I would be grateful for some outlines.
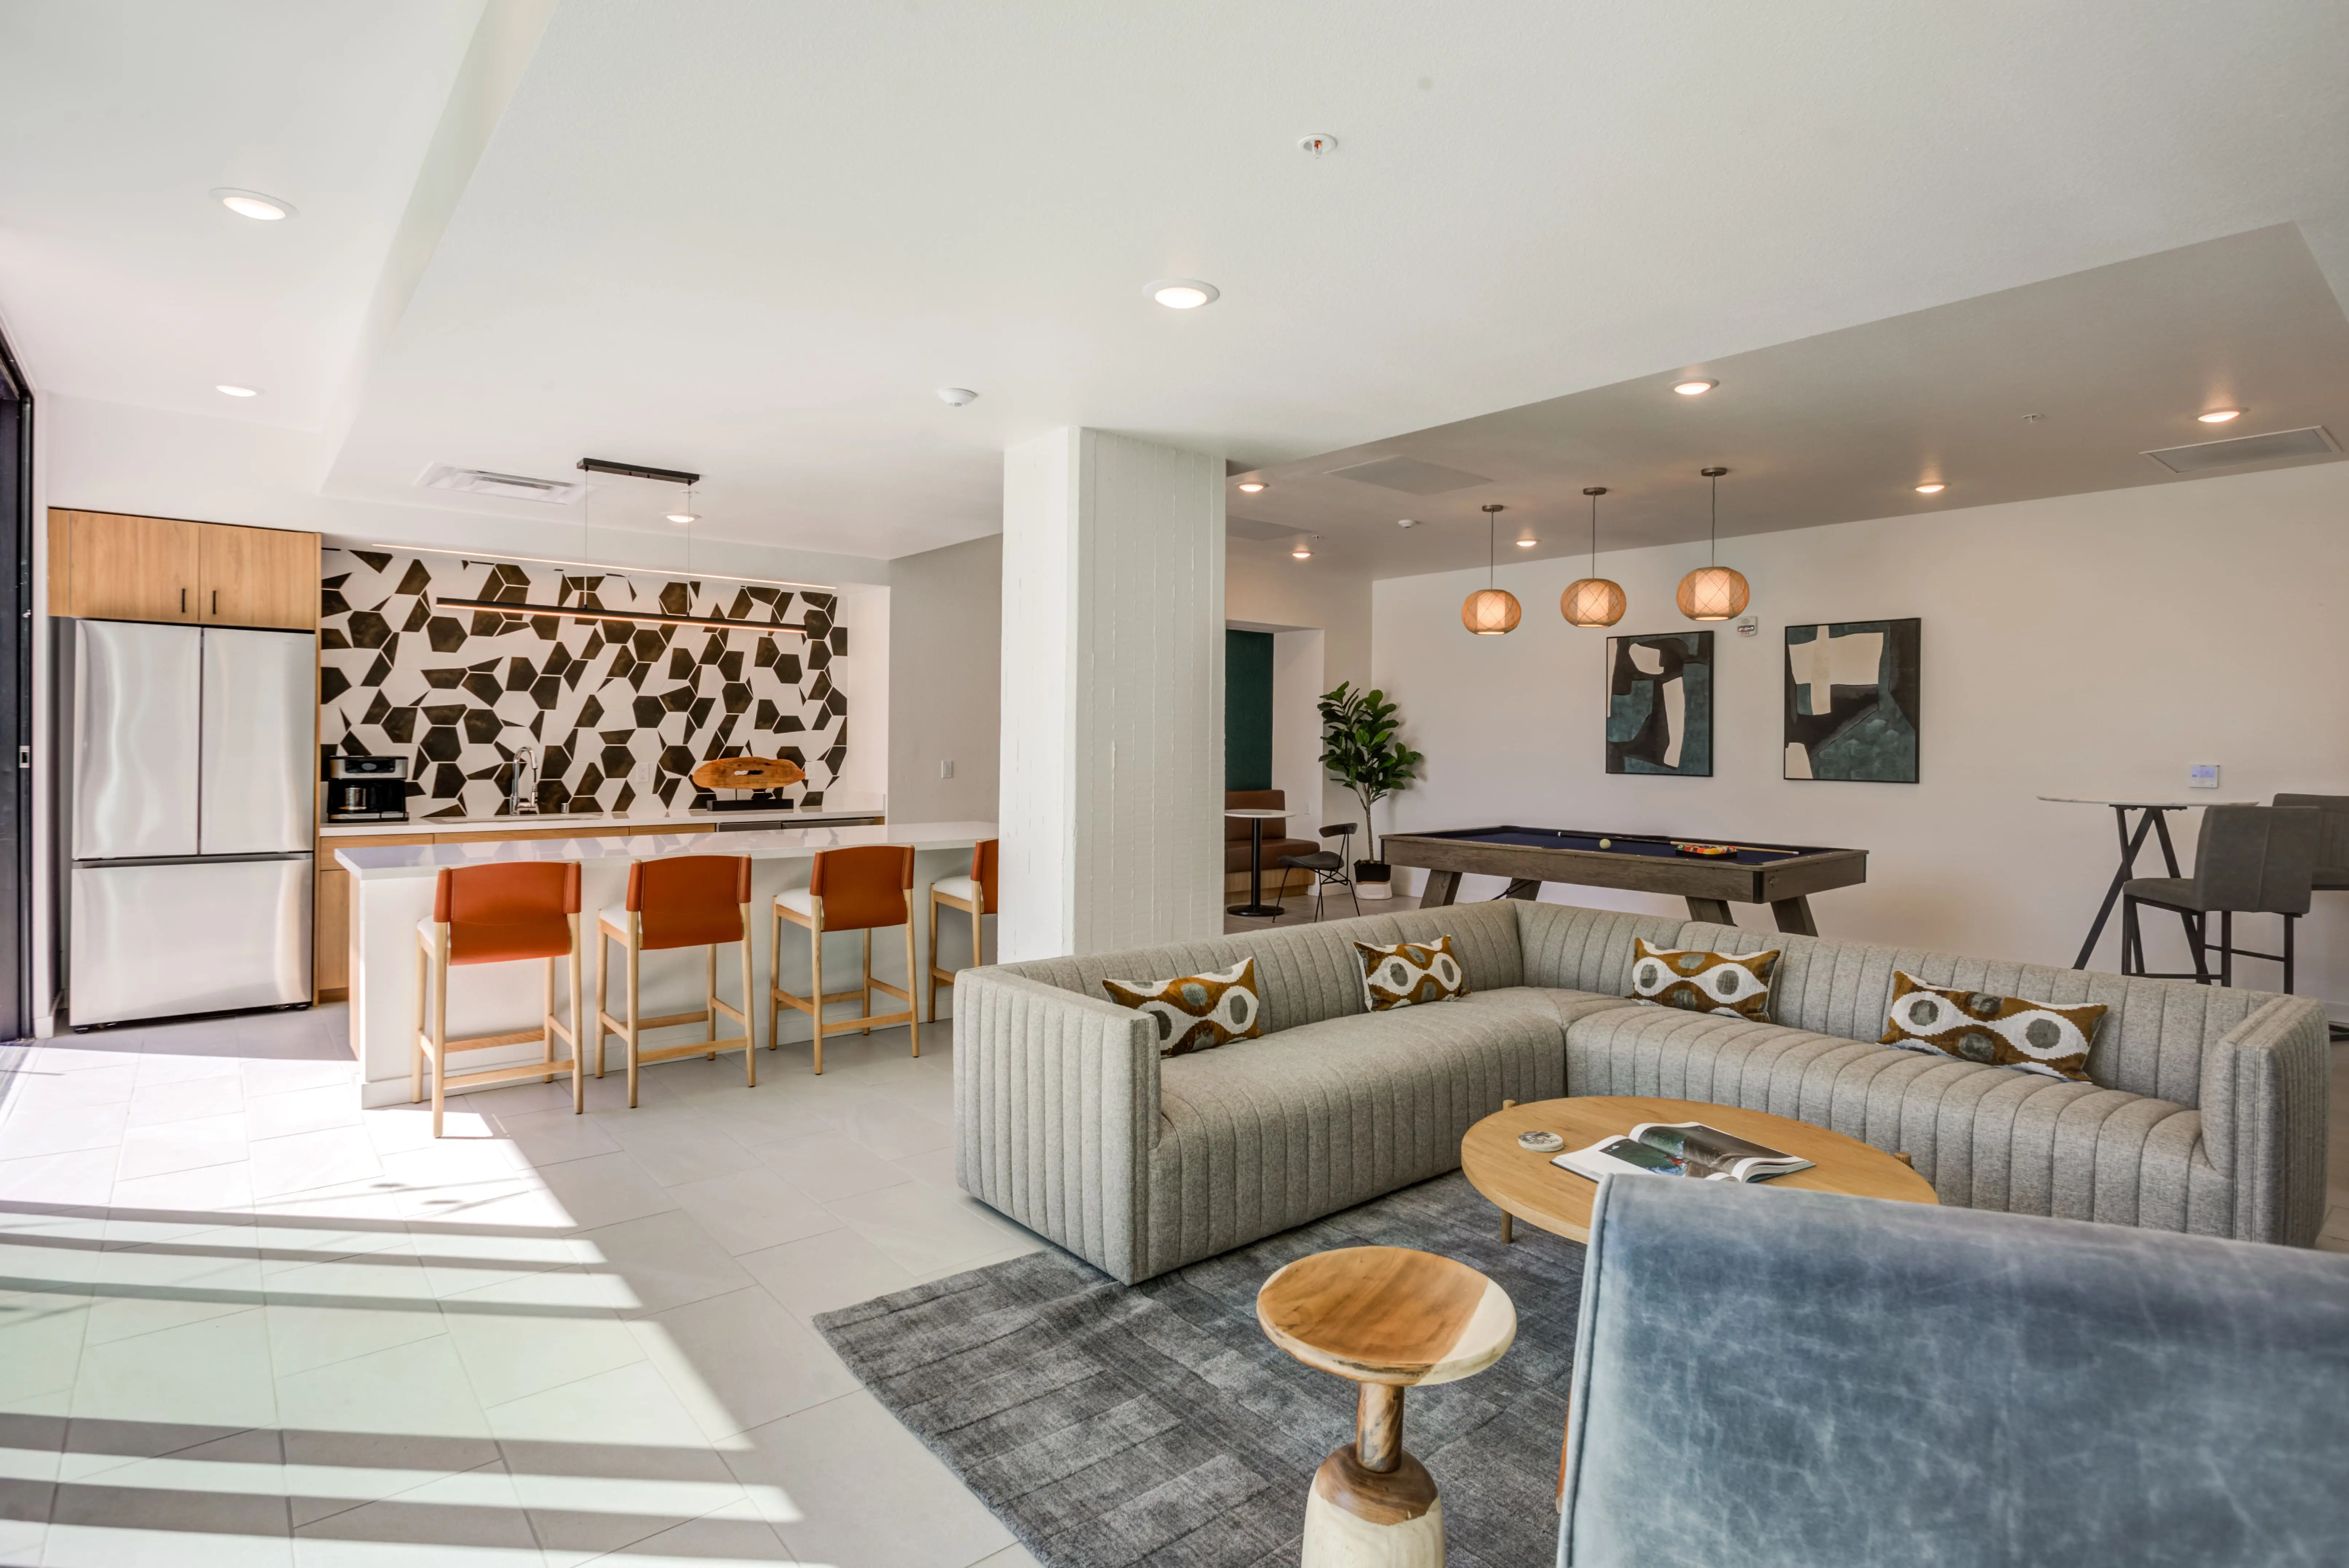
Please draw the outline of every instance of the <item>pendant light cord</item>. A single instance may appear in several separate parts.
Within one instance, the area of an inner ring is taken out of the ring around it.
[[[1718,474],[1711,476],[1711,517],[1709,528],[1709,565],[1717,567],[1717,529]]]
[[[1590,565],[1589,575],[1596,579],[1596,517],[1598,502],[1598,496],[1594,492],[1590,498]]]

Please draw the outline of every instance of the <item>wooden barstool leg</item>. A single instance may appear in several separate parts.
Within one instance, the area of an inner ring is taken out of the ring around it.
[[[584,1060],[585,1019],[584,1016],[583,954],[580,915],[574,913],[569,916],[571,940],[569,962],[571,1037],[571,1060],[574,1114],[584,1114],[585,1064]]]
[[[434,944],[433,967],[431,1130],[435,1140],[442,1135],[444,1110],[447,1054],[446,1042],[447,981],[448,957],[445,929]]]
[[[755,1088],[757,1084],[755,1057],[757,1047],[754,1004],[751,905],[740,905],[741,919],[741,937],[740,961],[742,1001],[743,1005],[741,1023],[745,1032],[744,1049],[747,1087]]]
[[[862,1013],[868,1017],[872,1013],[872,927],[865,927],[862,933]],[[869,1025],[861,1028],[860,1035],[869,1037],[871,1030]]]
[[[927,1012],[931,1021],[935,1022],[938,964],[937,943],[939,913],[939,895],[933,886],[928,892],[928,944],[929,964],[926,978],[927,995]]]
[[[907,1000],[908,1026],[912,1047],[911,1055],[916,1058],[920,1054],[919,1031],[920,1020],[911,996],[915,975],[916,946],[914,924],[909,913],[904,927],[905,957],[908,995]],[[869,1002],[866,1010],[870,1011]]]
[[[627,940],[624,943],[626,962],[626,1023],[625,1042],[626,1056],[627,1100],[630,1109],[638,1106],[640,988],[637,917],[632,911],[628,917]]]
[[[425,1056],[423,1041],[428,1025],[428,1015],[430,954],[429,944],[420,934],[418,939],[416,1003],[411,1044],[411,1104],[420,1103],[423,1098],[423,1077]]]
[[[973,944],[973,967],[983,965],[983,935],[984,895],[983,889],[978,897],[975,898],[970,907],[971,931]]]
[[[712,944],[706,949],[707,956],[705,994],[706,1030],[705,1038],[714,1042],[718,1037],[716,1020],[718,1016],[716,985],[717,961],[716,944]],[[706,1060],[717,1060],[717,1053],[714,1049],[707,1053]]]
[[[555,1038],[554,1016],[556,960],[551,957],[544,961],[542,1025],[543,1036],[543,1058],[549,1069],[542,1082],[552,1084],[555,1075],[554,1070]]]
[[[823,979],[823,926],[820,909],[811,920],[812,996],[812,1016],[813,1045],[813,1071],[818,1076],[822,1073],[824,1030],[824,986]]]
[[[1505,1210],[1501,1217],[1500,1238],[1504,1244],[1514,1244],[1514,1216]],[[1513,1109],[1517,1103],[1514,1099],[1505,1099],[1502,1102],[1502,1109]]]
[[[770,983],[768,1003],[768,1048],[771,1051],[777,1049],[780,1044],[779,1016],[781,1006],[780,995],[780,960],[782,918],[779,908],[771,903]],[[748,929],[746,924],[746,944]]]

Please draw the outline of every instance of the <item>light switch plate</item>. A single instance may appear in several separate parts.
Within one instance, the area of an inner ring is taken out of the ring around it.
[[[2220,767],[2217,764],[2194,764],[2189,766],[2189,787],[2197,789],[2217,789],[2220,786]]]
[[[952,779],[955,775],[955,764],[952,759],[941,760],[939,776],[941,779]]]

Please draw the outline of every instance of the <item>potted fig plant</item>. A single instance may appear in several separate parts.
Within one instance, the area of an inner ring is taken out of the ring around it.
[[[1412,784],[1423,755],[1403,746],[1398,737],[1397,707],[1378,689],[1354,690],[1347,682],[1319,698],[1319,712],[1324,727],[1323,764],[1332,777],[1347,785],[1362,805],[1365,840],[1371,858],[1354,861],[1353,872],[1359,897],[1381,900],[1392,895],[1392,870],[1379,856],[1379,841],[1371,814],[1375,802]]]

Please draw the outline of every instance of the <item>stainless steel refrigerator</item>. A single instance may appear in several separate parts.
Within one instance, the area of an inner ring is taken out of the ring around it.
[[[310,999],[316,745],[316,649],[310,634],[87,620],[73,622],[69,653],[70,852],[67,1019],[78,1026],[308,1003]]]

